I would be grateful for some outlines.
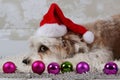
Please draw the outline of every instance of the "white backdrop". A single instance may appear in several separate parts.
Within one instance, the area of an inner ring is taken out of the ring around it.
[[[89,22],[94,21],[97,19],[104,18],[108,17],[108,16],[120,13],[120,0],[0,0],[0,55],[13,55],[22,53],[27,51],[28,49],[28,45],[26,41],[34,32],[39,26],[39,23],[45,13],[48,9],[51,3],[56,2],[61,8],[66,16],[73,20],[74,22],[82,24],[85,23]]]

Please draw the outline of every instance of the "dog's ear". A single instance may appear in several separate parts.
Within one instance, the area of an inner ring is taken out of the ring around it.
[[[75,42],[79,43],[84,41],[83,40],[81,36],[72,32],[68,32],[67,34],[63,36],[63,39],[71,41],[73,43],[77,43]]]
[[[66,40],[70,41],[70,42],[72,46],[73,48],[74,46],[75,52],[76,53],[83,53],[88,52],[89,48],[88,50],[87,44],[88,43],[84,42],[83,38],[81,38],[83,37],[78,34],[76,34],[72,32],[68,32],[67,34],[62,37],[65,41]]]

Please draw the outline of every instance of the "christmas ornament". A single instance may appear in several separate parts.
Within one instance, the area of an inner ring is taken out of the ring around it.
[[[47,68],[48,72],[48,73],[53,74],[59,74],[60,70],[60,67],[58,63],[54,62],[53,62],[49,64]]]
[[[89,64],[85,62],[79,62],[76,67],[77,74],[78,73],[80,74],[88,72],[90,69]]]
[[[61,71],[62,73],[66,72],[70,72],[73,71],[73,66],[70,62],[66,61],[67,62],[63,62],[61,65]]]
[[[16,69],[16,67],[14,63],[10,61],[9,61],[5,63],[4,62],[3,68],[3,72],[6,73],[15,73]]]
[[[33,62],[32,66],[32,70],[34,73],[41,74],[44,72],[45,68],[45,64],[41,61],[37,61]]]
[[[40,26],[37,31],[36,30],[35,36],[39,36],[54,37],[59,37],[64,36],[67,32],[69,30],[73,32],[78,34],[83,35],[83,38],[86,43],[91,44],[94,40],[94,35],[91,31],[87,30],[84,26],[80,25],[79,25],[75,23],[71,20],[69,18],[65,17],[62,11],[57,4],[53,3],[50,7],[48,11],[44,16],[41,22],[40,21]]]
[[[109,75],[110,74],[116,74],[118,71],[118,67],[116,63],[112,62],[109,62],[105,64],[103,71],[104,73]]]

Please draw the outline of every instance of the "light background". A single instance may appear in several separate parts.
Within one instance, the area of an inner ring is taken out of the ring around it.
[[[27,41],[29,38],[29,37],[33,35],[33,34],[39,26],[39,23],[43,16],[45,14],[49,7],[51,3],[56,2],[61,8],[66,16],[73,20],[74,22],[82,24],[89,22],[95,21],[97,19],[107,18],[108,16],[120,13],[120,0],[0,0],[0,55],[2,56],[11,55],[23,54],[28,51],[28,45]]]

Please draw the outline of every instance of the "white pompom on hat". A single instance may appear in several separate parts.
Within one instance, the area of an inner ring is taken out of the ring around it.
[[[52,4],[51,5],[48,11],[44,16],[42,21],[40,22],[40,26],[36,32],[35,35],[38,36],[54,37],[59,37],[64,36],[67,32],[67,30],[74,31],[72,32],[77,33],[84,36],[83,37],[83,38],[86,43],[91,44],[94,40],[94,34],[90,31],[87,30],[84,26],[76,24],[69,19],[65,17],[62,11],[58,6],[58,5],[54,3]]]

